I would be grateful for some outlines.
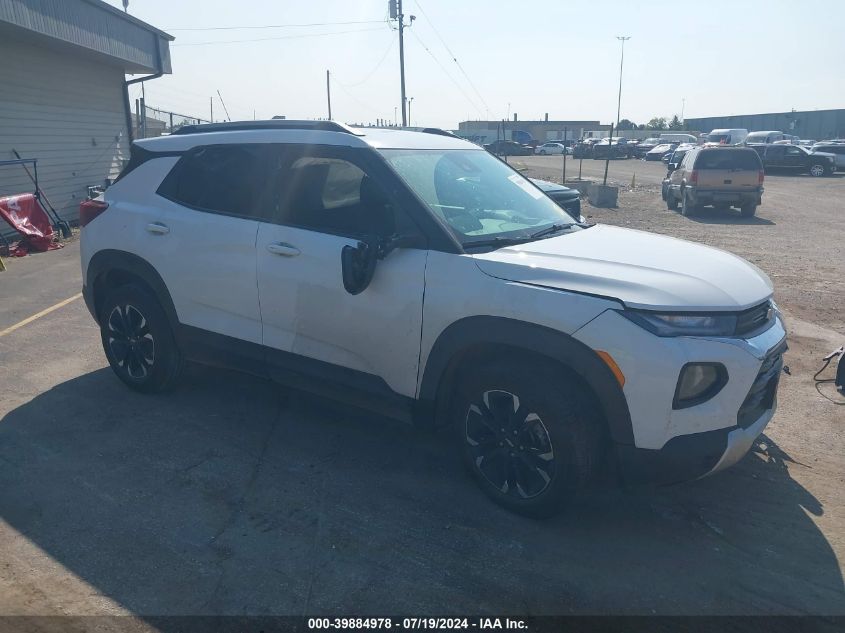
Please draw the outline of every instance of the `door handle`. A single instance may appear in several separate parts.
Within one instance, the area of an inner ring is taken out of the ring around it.
[[[169,233],[170,231],[169,227],[159,222],[155,222],[147,225],[146,230],[151,233],[165,235]]]
[[[266,249],[271,253],[286,257],[293,257],[299,255],[301,251],[294,246],[283,242],[268,243]]]

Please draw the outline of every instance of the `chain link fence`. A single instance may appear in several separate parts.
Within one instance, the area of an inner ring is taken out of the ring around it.
[[[138,139],[156,137],[173,133],[182,126],[211,122],[207,119],[186,115],[153,107],[145,104],[142,99],[136,99],[134,112],[132,116],[133,130],[133,138]]]

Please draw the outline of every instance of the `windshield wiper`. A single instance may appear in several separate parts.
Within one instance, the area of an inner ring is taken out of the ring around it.
[[[536,239],[544,236],[553,234],[563,230],[571,228],[574,225],[571,223],[566,224],[562,223],[555,223],[530,235],[528,239]]]
[[[474,240],[461,243],[464,248],[479,247],[502,247],[510,245],[522,244],[533,239],[530,235],[527,237],[517,238],[497,237],[481,240]]]

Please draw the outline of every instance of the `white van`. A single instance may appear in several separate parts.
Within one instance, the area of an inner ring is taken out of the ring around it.
[[[755,131],[748,134],[744,142],[747,144],[771,144],[785,139],[786,135],[779,131]]]
[[[691,134],[683,133],[661,133],[659,136],[660,140],[665,143],[671,143],[675,142],[680,143],[697,143],[698,138]]]
[[[735,145],[743,143],[746,139],[748,135],[748,129],[714,129],[707,135],[706,142],[727,145]]]

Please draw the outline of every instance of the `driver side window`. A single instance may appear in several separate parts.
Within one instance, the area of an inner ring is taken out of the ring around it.
[[[275,219],[281,224],[327,233],[356,237],[373,236],[387,237],[396,233],[395,209],[380,184],[351,158],[331,155],[331,151],[316,151],[310,147],[301,151],[289,151],[279,162],[270,178],[271,195]]]

